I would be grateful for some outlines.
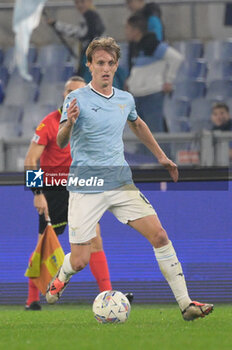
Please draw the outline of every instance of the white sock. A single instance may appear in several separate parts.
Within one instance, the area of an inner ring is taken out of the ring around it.
[[[65,255],[63,264],[62,266],[58,277],[60,281],[65,282],[69,281],[72,275],[76,274],[77,271],[73,270],[70,261],[70,257],[71,253],[69,253]]]
[[[189,296],[184,276],[181,265],[177,257],[171,241],[170,240],[168,244],[160,248],[155,248],[153,247],[158,264],[163,275],[167,281],[172,291],[179,306],[182,311],[192,302]]]

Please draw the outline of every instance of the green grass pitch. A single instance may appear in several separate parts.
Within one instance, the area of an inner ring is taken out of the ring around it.
[[[214,312],[205,318],[189,322],[183,321],[177,305],[133,305],[129,319],[125,324],[98,324],[94,318],[90,305],[60,305],[53,306],[45,305],[42,311],[35,312],[24,311],[22,306],[0,306],[0,350],[79,350],[86,349],[103,350],[164,350],[168,349],[173,350],[204,350],[232,350],[232,305],[216,305]]]

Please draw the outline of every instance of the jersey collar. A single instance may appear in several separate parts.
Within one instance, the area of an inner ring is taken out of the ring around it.
[[[101,96],[107,99],[109,99],[114,96],[114,92],[115,93],[113,86],[112,89],[112,93],[110,95],[106,95],[101,93],[94,89],[91,83],[91,81],[88,85],[92,91]]]

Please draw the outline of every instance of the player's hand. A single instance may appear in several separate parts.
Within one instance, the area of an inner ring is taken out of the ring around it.
[[[163,158],[159,159],[159,163],[163,165],[169,172],[170,175],[174,182],[177,182],[178,180],[179,175],[177,166],[173,161],[166,157],[161,157]]]
[[[78,107],[76,103],[77,101],[75,97],[71,102],[67,110],[67,112],[68,122],[72,125],[74,124],[80,113],[79,107]]]
[[[172,84],[170,83],[164,83],[163,87],[163,91],[164,93],[168,93],[172,92],[173,88]]]
[[[37,210],[39,214],[40,215],[44,214],[45,218],[46,221],[50,221],[49,220],[48,206],[47,201],[44,195],[45,194],[39,194],[34,196],[34,206]]]
[[[46,20],[47,24],[54,26],[53,25],[55,24],[56,20],[52,18],[47,18]]]

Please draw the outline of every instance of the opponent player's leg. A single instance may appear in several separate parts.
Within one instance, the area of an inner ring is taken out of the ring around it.
[[[110,279],[110,275],[106,256],[104,251],[103,246],[101,235],[100,224],[98,223],[96,227],[96,237],[92,239],[91,244],[91,255],[89,263],[90,269],[97,282],[99,289],[101,292],[107,290],[112,290],[112,287]]]
[[[152,216],[149,216],[128,222],[128,224],[139,232],[149,240],[153,247],[158,264],[163,275],[166,279],[178,303],[183,315],[183,318],[188,321],[199,317],[203,317],[213,310],[213,305],[200,303],[191,300],[189,296],[181,264],[178,259],[172,243],[168,238],[167,234],[160,222],[156,214]]]
[[[91,271],[95,278],[98,284],[99,289],[101,292],[107,290],[112,290],[112,285],[111,283],[109,270],[108,266],[107,259],[104,252],[101,234],[100,224],[98,223],[96,227],[96,232],[97,236],[91,240],[91,255],[89,263]],[[130,303],[132,303],[134,298],[134,297],[133,293],[129,292],[125,293],[125,295],[128,299]]]

